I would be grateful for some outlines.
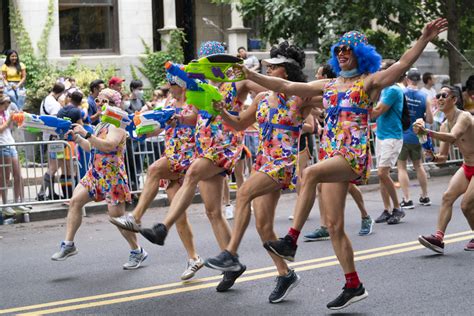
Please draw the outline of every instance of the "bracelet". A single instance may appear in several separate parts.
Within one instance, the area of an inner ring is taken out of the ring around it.
[[[432,138],[432,130],[427,130],[427,136]]]

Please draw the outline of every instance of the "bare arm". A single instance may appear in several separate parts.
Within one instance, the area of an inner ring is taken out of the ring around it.
[[[443,142],[453,143],[459,139],[468,129],[472,123],[471,115],[467,112],[462,112],[456,122],[451,131],[446,128],[444,132],[440,131],[438,132],[430,130],[424,128],[424,122],[416,122],[415,125],[419,132],[424,133],[429,133],[433,138],[438,139]],[[447,122],[443,124],[444,126]]]
[[[433,163],[434,162],[440,164],[445,163],[448,159],[450,144],[450,143],[441,141],[440,146],[439,154],[434,155]],[[448,131],[446,122],[441,125],[440,132],[447,133]]]
[[[81,147],[87,150],[93,147],[103,152],[108,153],[115,151],[122,140],[126,135],[125,130],[117,128],[110,124],[106,138],[104,139],[99,138],[92,134],[89,139],[80,139],[78,142]],[[82,137],[84,137],[87,133],[82,126],[76,125],[74,128],[74,132]],[[88,147],[87,142],[89,145]]]
[[[313,133],[315,130],[314,118],[313,118],[312,114],[308,114],[305,120],[304,124],[302,128],[302,133]]]
[[[221,116],[226,123],[236,130],[240,131],[244,130],[253,124],[256,120],[256,115],[258,104],[264,96],[264,93],[260,93],[255,98],[252,103],[248,108],[248,109],[242,112],[237,116],[230,114],[224,107],[222,103],[216,104],[218,109],[221,111]]]
[[[375,119],[377,118],[384,113],[388,111],[391,107],[389,105],[382,103],[384,102],[379,102],[375,108],[374,107],[371,114],[371,118]]]
[[[2,71],[2,76],[4,84],[4,85],[8,85],[7,74],[7,72],[6,71]]]
[[[426,100],[426,108],[425,112],[426,114],[425,121],[429,124],[433,124],[434,119],[433,118],[433,114],[431,106],[431,101],[428,100],[428,97]]]
[[[12,116],[10,115],[7,121],[4,121],[0,126],[0,133],[4,132],[6,129],[11,128],[12,124]]]

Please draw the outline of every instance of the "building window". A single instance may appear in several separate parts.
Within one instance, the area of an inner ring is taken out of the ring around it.
[[[59,16],[60,44],[61,54],[97,54],[118,53],[119,48],[118,41],[118,7],[117,0],[59,0]]]

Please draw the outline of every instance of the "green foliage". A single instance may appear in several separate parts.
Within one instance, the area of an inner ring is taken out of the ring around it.
[[[55,78],[66,77],[73,77],[76,81],[76,85],[84,94],[88,95],[89,91],[89,86],[90,82],[97,79],[101,79],[107,82],[111,77],[115,75],[115,70],[113,66],[105,67],[100,64],[93,69],[83,65],[78,65],[79,57],[75,56],[68,66],[63,70],[56,70],[55,74]]]
[[[148,45],[142,40],[145,51],[145,56],[139,58],[143,66],[137,66],[141,73],[151,82],[153,89],[158,88],[165,80],[166,73],[164,67],[165,61],[171,61],[175,63],[184,63],[184,54],[182,44],[185,40],[183,31],[178,30],[173,30],[170,34],[170,42],[166,44],[167,49],[164,51],[153,52],[150,46]]]
[[[130,69],[133,80],[139,80],[139,78],[135,68],[133,65],[130,65]]]
[[[39,53],[39,57],[42,59],[46,59],[47,57],[47,52],[49,36],[55,20],[54,17],[54,13],[55,1],[53,0],[49,0],[48,6],[48,10],[47,19],[40,38],[37,45]]]

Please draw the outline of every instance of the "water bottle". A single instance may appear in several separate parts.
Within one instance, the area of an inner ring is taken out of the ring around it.
[[[24,213],[24,221],[25,223],[29,223],[30,221],[30,217],[29,213]]]

